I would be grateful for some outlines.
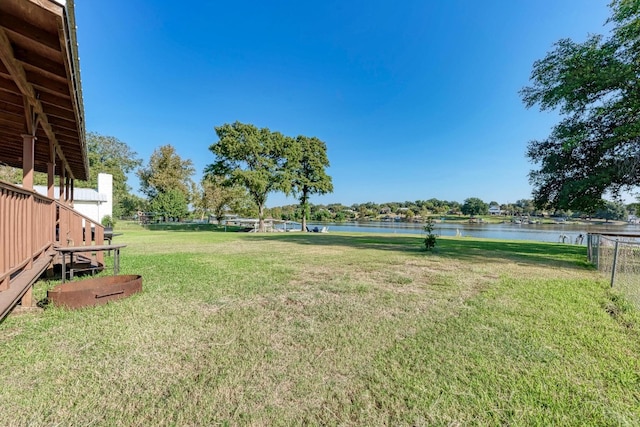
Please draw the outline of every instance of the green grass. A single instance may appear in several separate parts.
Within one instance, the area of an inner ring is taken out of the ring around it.
[[[142,274],[144,293],[108,305],[73,312],[50,306],[43,311],[10,316],[0,326],[0,357],[4,371],[0,383],[0,425],[98,425],[121,426],[172,425],[543,425],[640,425],[640,378],[638,312],[607,287],[607,280],[585,262],[584,247],[555,244],[440,238],[437,254],[423,252],[420,237],[391,235],[272,233],[267,235],[166,229],[151,231],[125,224],[117,241],[129,245],[121,253],[122,274]],[[41,299],[56,282],[40,282],[34,293]]]

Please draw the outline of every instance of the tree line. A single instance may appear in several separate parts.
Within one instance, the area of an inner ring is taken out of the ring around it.
[[[89,180],[77,182],[76,186],[96,188],[98,173],[108,173],[113,175],[114,218],[131,218],[140,211],[153,212],[163,219],[202,219],[213,217],[221,222],[229,212],[244,217],[271,218],[301,222],[305,230],[307,219],[317,222],[327,221],[384,220],[423,221],[432,216],[459,215],[488,215],[490,206],[497,207],[502,216],[590,216],[615,220],[624,219],[630,213],[635,213],[637,203],[626,206],[618,202],[605,202],[596,211],[587,212],[564,209],[540,209],[533,199],[521,199],[511,203],[486,202],[476,197],[469,197],[462,202],[436,199],[380,203],[370,202],[348,205],[337,203],[326,205],[309,203],[312,194],[325,194],[333,191],[333,184],[325,169],[329,166],[325,143],[317,138],[301,136],[293,138],[271,130],[237,122],[214,128],[219,139],[209,147],[215,160],[205,168],[203,179],[196,183],[192,178],[196,171],[191,160],[182,158],[171,144],[158,147],[152,154],[146,165],[126,143],[114,137],[91,133],[87,135],[88,154],[90,170]],[[266,208],[268,194],[277,191],[298,196],[299,204]],[[12,168],[0,167],[0,178],[10,182],[20,182],[21,174]],[[128,184],[127,174],[135,172],[140,181],[140,191],[145,197],[136,196]],[[37,183],[46,185],[46,176],[36,176]]]
[[[212,215],[221,221],[227,212],[259,217],[259,230],[263,232],[267,198],[270,193],[280,192],[297,197],[304,230],[309,209],[309,198],[315,194],[325,194],[333,191],[332,178],[326,173],[329,163],[325,143],[316,137],[299,136],[293,137],[249,124],[237,122],[214,127],[219,140],[208,147],[215,160],[205,168],[203,179],[197,184],[192,178],[196,171],[191,160],[182,158],[171,144],[161,146],[154,151],[146,165],[126,143],[114,137],[91,133],[87,134],[87,141],[90,175],[88,181],[77,181],[75,186],[96,188],[98,173],[108,173],[113,175],[113,213],[115,217],[125,217],[135,215],[140,211],[151,212],[164,218],[183,219],[196,214],[202,218]],[[131,193],[131,188],[128,184],[127,174],[135,171],[140,181],[140,190],[146,197],[140,197]],[[6,167],[0,167],[0,179],[20,183],[20,171]],[[36,177],[36,183],[45,185],[47,177],[42,174]]]

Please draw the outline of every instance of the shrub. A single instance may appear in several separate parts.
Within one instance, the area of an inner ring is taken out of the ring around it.
[[[115,225],[115,221],[110,215],[106,215],[102,218],[101,223],[104,227],[112,227]]]
[[[435,247],[437,243],[437,235],[433,234],[433,230],[435,226],[435,223],[432,218],[428,218],[423,228],[427,235],[424,240],[424,243],[426,251],[432,251]]]

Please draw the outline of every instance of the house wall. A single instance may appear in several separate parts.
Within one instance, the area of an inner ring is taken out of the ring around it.
[[[101,194],[106,196],[106,201],[98,205],[97,219],[100,223],[105,216],[113,217],[113,178],[111,174],[100,173],[98,176],[98,186],[97,191]]]
[[[89,218],[97,222],[101,222],[102,217],[100,215],[100,205],[105,203],[103,203],[92,201],[78,201],[76,200],[73,207],[76,211]]]
[[[499,215],[503,213],[499,207],[491,206],[488,211],[490,215]]]
[[[83,200],[77,197],[74,201],[74,209],[84,215],[99,223],[102,223],[102,219],[106,216],[113,216],[113,192],[112,175],[108,174],[100,173],[97,180],[98,185],[97,192],[101,196],[99,200]]]

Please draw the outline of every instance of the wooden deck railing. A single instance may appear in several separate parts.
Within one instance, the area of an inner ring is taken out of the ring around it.
[[[104,245],[104,227],[99,223],[79,213],[68,206],[56,202],[56,225],[57,233],[56,245],[63,247],[79,246]],[[96,258],[99,263],[104,264],[103,253],[100,251],[96,253]]]
[[[33,261],[52,246],[54,239],[54,201],[36,193],[4,182],[0,182],[0,291],[8,288],[10,278],[21,270],[30,268]]]
[[[30,269],[32,262],[55,246],[80,246],[104,243],[104,226],[82,215],[69,207],[32,191],[4,182],[0,182],[0,291],[8,289],[12,278],[22,271]],[[96,256],[98,262],[103,264],[103,254],[99,251]]]

